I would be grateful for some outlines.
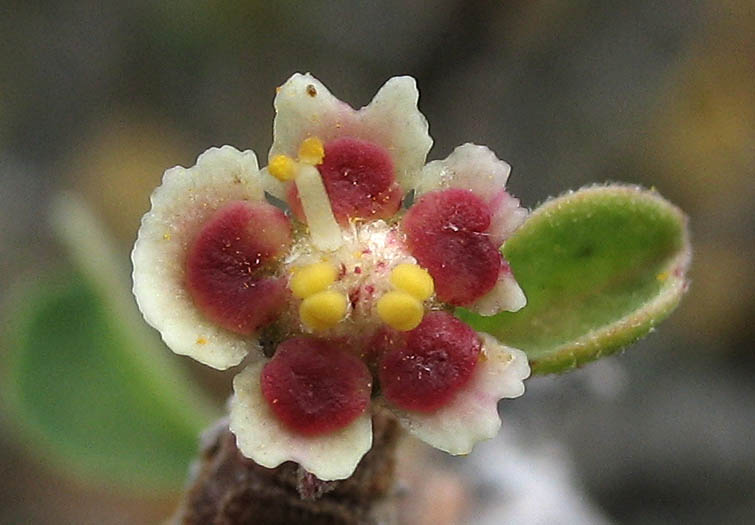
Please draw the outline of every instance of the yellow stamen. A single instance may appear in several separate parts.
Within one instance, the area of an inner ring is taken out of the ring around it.
[[[420,301],[426,300],[433,294],[434,288],[434,283],[432,278],[426,270],[415,264],[404,263],[399,265],[394,268],[390,276],[390,281],[393,286],[411,295]]]
[[[282,181],[288,181],[293,179],[296,175],[297,169],[296,162],[291,158],[285,155],[274,155],[269,163],[268,170],[273,176]]]
[[[301,143],[298,153],[298,157],[300,162],[312,165],[317,165],[321,164],[325,154],[324,150],[324,146],[321,140],[316,137],[309,137]]]
[[[424,314],[424,308],[421,302],[411,295],[403,291],[392,291],[383,295],[377,302],[377,311],[379,316],[386,324],[399,331],[408,331],[418,326],[422,319]]]
[[[319,262],[304,267],[296,268],[294,274],[290,280],[290,289],[296,297],[303,299],[323,290],[325,290],[330,284],[334,282],[337,276],[337,270],[335,266],[328,262]]]
[[[335,325],[343,319],[346,313],[347,305],[347,299],[345,295],[331,290],[326,290],[315,293],[303,300],[300,306],[299,311],[300,318],[303,323],[312,330],[319,331],[325,330]]]

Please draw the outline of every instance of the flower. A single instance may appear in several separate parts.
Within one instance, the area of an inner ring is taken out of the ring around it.
[[[526,210],[504,189],[511,168],[485,147],[465,143],[443,160],[425,163],[432,142],[426,120],[417,108],[418,94],[413,78],[390,78],[368,105],[357,111],[337,99],[311,75],[296,74],[277,90],[274,139],[266,167],[260,171],[255,154],[226,146],[205,151],[193,167],[169,169],[151,199],[153,208],[144,216],[133,253],[134,293],[142,313],[173,351],[222,370],[247,360],[245,369],[235,377],[229,423],[242,453],[267,468],[291,459],[324,481],[348,477],[371,446],[371,410],[380,406],[393,412],[408,431],[433,446],[453,454],[467,454],[476,442],[493,437],[500,425],[496,402],[521,395],[530,370],[525,353],[505,346],[488,334],[478,333],[452,314],[458,306],[486,315],[524,307],[526,300],[499,248],[526,217]],[[267,201],[265,193],[289,204],[288,214]],[[401,207],[405,196],[414,190],[414,203],[407,211]]]

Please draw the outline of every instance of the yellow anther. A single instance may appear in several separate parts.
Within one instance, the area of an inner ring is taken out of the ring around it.
[[[335,325],[345,317],[347,306],[347,299],[345,295],[331,290],[324,290],[311,295],[302,301],[299,310],[300,319],[306,326],[313,330],[318,331],[325,330]]]
[[[424,314],[424,309],[422,303],[412,295],[403,291],[392,291],[383,295],[377,302],[377,311],[379,316],[386,324],[395,329],[401,331],[408,331],[418,326],[422,319]]]
[[[273,176],[282,181],[287,181],[291,180],[295,177],[297,169],[296,162],[291,158],[285,155],[274,155],[269,163],[268,170]]]
[[[426,300],[433,294],[434,288],[434,283],[432,278],[426,270],[415,264],[404,263],[399,265],[394,268],[390,276],[390,281],[393,286],[411,295],[420,301]]]
[[[335,266],[328,262],[319,262],[307,266],[296,268],[291,278],[289,283],[291,290],[296,297],[303,299],[323,290],[336,280],[337,274],[337,270]]]
[[[316,137],[309,137],[302,142],[299,149],[298,154],[299,161],[306,164],[315,165],[321,164],[325,154],[324,150],[324,146],[321,140]]]

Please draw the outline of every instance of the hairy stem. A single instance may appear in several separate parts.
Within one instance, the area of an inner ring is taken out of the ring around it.
[[[373,417],[373,448],[365,455],[352,476],[346,480],[329,482],[321,481],[291,461],[273,469],[267,469],[242,456],[236,447],[235,438],[229,430],[227,420],[221,420],[205,434],[199,460],[179,507],[171,522],[177,524],[192,525],[289,524],[304,523],[316,525],[390,523],[395,512],[394,503],[389,496],[394,480],[395,451],[400,430],[394,418],[384,413],[376,413]]]

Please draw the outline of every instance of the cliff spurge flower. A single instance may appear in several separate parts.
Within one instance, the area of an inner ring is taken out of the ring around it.
[[[504,188],[511,168],[485,147],[467,144],[456,149],[447,159],[424,164],[432,143],[425,118],[417,109],[418,93],[410,77],[390,78],[369,105],[357,111],[334,97],[320,82],[308,75],[295,74],[277,91],[274,139],[266,168],[259,170],[255,153],[226,146],[205,151],[193,167],[168,169],[143,220],[133,254],[135,296],[145,317],[173,351],[222,370],[247,360],[245,369],[235,377],[229,423],[242,453],[267,468],[291,459],[323,480],[347,478],[371,446],[371,404],[392,410],[407,430],[431,445],[454,454],[467,454],[476,442],[494,436],[500,425],[496,402],[521,395],[530,369],[524,352],[503,346],[493,336],[476,332],[452,314],[459,305],[485,315],[520,309],[527,302],[499,248],[524,219],[527,213]],[[289,215],[267,201],[265,192],[289,204]],[[413,190],[414,205],[404,211],[401,201]]]

